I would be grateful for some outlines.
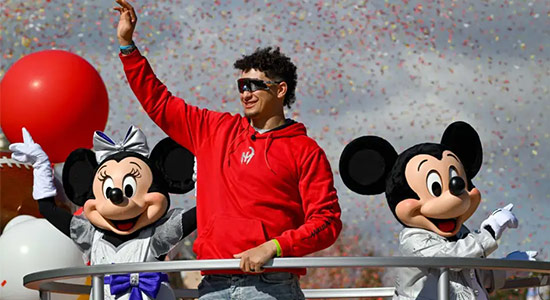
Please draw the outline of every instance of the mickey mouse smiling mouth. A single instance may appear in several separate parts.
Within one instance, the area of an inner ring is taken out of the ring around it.
[[[432,222],[437,228],[443,232],[453,232],[457,226],[457,218],[443,219],[428,218],[428,220]]]
[[[130,219],[122,220],[108,220],[109,222],[113,224],[114,227],[121,231],[128,231],[132,229],[136,224],[138,220],[141,216],[141,214],[136,217]]]

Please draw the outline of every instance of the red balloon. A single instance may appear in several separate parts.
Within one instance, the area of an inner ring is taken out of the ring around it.
[[[21,128],[25,126],[36,142],[40,144],[49,157],[52,163],[63,162],[70,152],[78,148],[91,148],[93,134],[95,130],[103,131],[107,122],[108,112],[108,98],[106,88],[99,74],[93,66],[79,56],[62,50],[45,50],[28,55],[17,61],[6,73],[0,84],[0,124],[5,135],[11,143],[22,142]]]

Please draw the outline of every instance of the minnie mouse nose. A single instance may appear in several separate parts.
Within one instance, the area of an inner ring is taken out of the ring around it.
[[[450,179],[449,187],[451,194],[457,196],[463,193],[465,188],[465,183],[463,179],[460,177],[456,176]]]
[[[113,204],[117,205],[123,202],[123,195],[122,190],[118,188],[115,188],[111,190],[109,194],[109,198]]]

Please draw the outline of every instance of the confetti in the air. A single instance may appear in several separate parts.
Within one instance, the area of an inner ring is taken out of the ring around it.
[[[175,95],[186,99],[189,103],[215,110],[239,113],[241,109],[235,81],[238,75],[232,64],[235,60],[259,47],[276,46],[292,58],[298,67],[297,101],[286,115],[306,124],[309,133],[326,151],[332,165],[345,223],[362,230],[342,234],[364,234],[372,240],[371,246],[378,256],[397,252],[397,233],[401,228],[387,207],[384,196],[361,196],[350,192],[341,182],[338,171],[338,162],[342,148],[354,138],[364,135],[378,135],[388,139],[399,152],[419,142],[438,141],[447,125],[456,120],[466,120],[478,130],[484,149],[483,166],[474,181],[483,198],[481,205],[466,225],[474,230],[493,209],[515,202],[520,227],[505,232],[496,256],[518,249],[539,250],[539,258],[549,260],[550,191],[550,78],[550,2],[546,1],[418,1],[153,1],[133,1],[139,17],[135,37],[136,44],[152,65],[157,75]],[[2,1],[0,77],[22,56],[43,49],[64,49],[82,56],[98,69],[107,87],[110,100],[110,110],[106,133],[119,137],[130,124],[141,127],[153,145],[165,136],[143,112],[127,84],[118,55],[116,32],[117,16],[114,1],[7,1]],[[184,207],[193,207],[195,200],[192,196],[176,197],[173,204]]]

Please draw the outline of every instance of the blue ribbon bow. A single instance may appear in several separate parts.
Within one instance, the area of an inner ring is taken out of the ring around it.
[[[131,288],[129,300],[143,300],[141,292],[145,293],[149,298],[155,299],[158,294],[162,282],[167,282],[168,278],[167,274],[159,272],[146,272],[142,273],[136,273],[115,275],[105,276],[105,283],[110,285],[110,290],[111,294],[116,296],[117,298],[127,293]]]

